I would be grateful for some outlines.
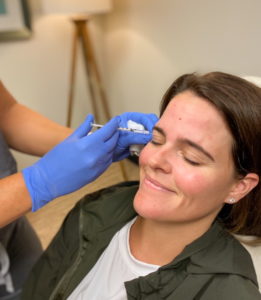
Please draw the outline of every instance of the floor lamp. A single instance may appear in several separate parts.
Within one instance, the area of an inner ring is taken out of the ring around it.
[[[77,59],[79,50],[77,45],[81,44],[87,78],[90,94],[91,103],[95,119],[98,123],[101,122],[99,103],[100,103],[105,117],[108,121],[111,117],[108,103],[97,64],[89,32],[89,28],[88,24],[90,20],[90,16],[107,12],[111,10],[111,0],[43,0],[43,9],[45,13],[54,14],[65,14],[74,17],[70,17],[74,26],[74,32],[72,46],[70,81],[67,112],[66,124],[69,128],[71,126],[74,101],[74,94]],[[127,175],[123,163],[120,161],[120,167],[124,180],[127,180]]]
[[[90,16],[94,16],[100,14],[108,13],[112,9],[111,0],[42,0],[43,11],[47,14],[67,15],[71,19],[74,27],[74,34],[73,38],[71,64],[70,81],[67,112],[66,125],[70,127],[72,122],[72,115],[74,103],[74,92],[76,73],[76,66],[79,51],[78,47],[79,43],[82,47],[82,50],[90,95],[90,100],[94,115],[97,122],[101,122],[99,107],[103,109],[104,116],[108,121],[111,117],[109,107],[96,61],[94,52],[89,32],[89,26]],[[101,105],[97,103],[99,98]]]
[[[88,24],[90,17],[86,16],[73,17],[72,21],[74,25],[74,32],[72,50],[71,68],[70,81],[70,85],[68,102],[67,119],[67,126],[71,126],[72,111],[73,107],[74,93],[75,80],[76,72],[76,67],[78,52],[78,47],[79,43],[81,44],[87,78],[89,87],[91,103],[95,118],[98,123],[101,122],[100,112],[98,106],[99,103],[97,95],[96,90],[98,90],[98,95],[100,96],[101,104],[106,119],[109,120],[111,116],[107,99],[98,68],[88,28]]]

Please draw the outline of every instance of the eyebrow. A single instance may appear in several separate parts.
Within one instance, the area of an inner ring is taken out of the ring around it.
[[[153,130],[154,130],[158,132],[165,137],[166,135],[163,129],[157,126],[154,126]]]
[[[186,144],[196,149],[201,152],[206,156],[212,161],[215,162],[215,161],[212,155],[201,146],[198,144],[190,140],[185,138],[182,138],[178,141],[184,144]],[[166,137],[166,134],[163,129],[157,126],[156,126],[152,129],[158,132],[165,137]]]
[[[192,147],[196,149],[201,152],[206,156],[212,161],[215,162],[215,161],[212,155],[201,146],[198,144],[188,139],[180,139],[181,142],[185,144],[187,144]]]

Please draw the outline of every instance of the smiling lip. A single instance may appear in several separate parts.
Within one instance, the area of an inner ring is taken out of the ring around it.
[[[175,192],[175,191],[168,188],[162,185],[158,182],[151,178],[147,176],[146,176],[144,180],[145,184],[146,184],[150,187],[157,190],[162,191]]]

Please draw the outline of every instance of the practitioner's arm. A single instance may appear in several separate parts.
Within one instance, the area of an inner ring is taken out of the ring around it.
[[[7,177],[0,180],[0,207],[1,205],[0,214],[0,227],[1,227],[7,224],[31,210],[32,204],[31,197],[24,181],[22,173],[17,173]]]
[[[0,80],[0,130],[3,134],[9,146],[12,148],[25,153],[38,156],[42,156],[57,144],[66,138],[70,134],[72,133],[72,129],[66,127],[52,121],[27,107],[17,102]]]
[[[0,129],[4,134],[9,145],[15,149],[28,153],[36,155],[46,154],[33,165],[24,169],[22,173],[12,175],[0,180],[0,203],[1,207],[0,214],[0,226],[4,225],[27,212],[31,207],[34,212],[53,199],[62,195],[73,192],[92,181],[105,171],[112,162],[128,157],[128,151],[124,151],[132,144],[146,144],[151,139],[151,135],[140,135],[129,134],[119,135],[118,126],[125,126],[128,119],[141,123],[150,130],[157,120],[156,116],[137,113],[126,113],[111,120],[103,128],[88,136],[94,116],[89,116],[81,126],[70,135],[71,129],[59,125],[21,105],[14,99],[0,82]]]

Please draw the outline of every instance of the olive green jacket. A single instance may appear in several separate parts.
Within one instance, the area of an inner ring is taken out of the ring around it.
[[[116,232],[136,215],[131,202],[137,190],[137,182],[128,182],[99,191],[87,196],[79,202],[66,218],[61,228],[50,245],[34,268],[25,286],[22,299],[47,300],[66,299],[78,285],[94,265]],[[186,300],[196,299],[207,300],[250,300],[261,299],[258,289],[256,276],[250,255],[238,241],[224,230],[216,221],[213,226],[202,236],[187,246],[180,255],[167,265],[161,267],[156,271],[146,276],[137,278],[125,283],[128,299],[136,299],[157,300],[161,299]]]

